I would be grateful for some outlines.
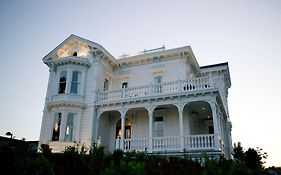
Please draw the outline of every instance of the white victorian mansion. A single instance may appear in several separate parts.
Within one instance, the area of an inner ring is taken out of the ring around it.
[[[54,152],[61,152],[68,146],[76,144],[80,145],[84,144],[89,147],[98,141],[110,152],[119,149],[126,151],[143,151],[150,153],[180,154],[185,153],[195,156],[204,153],[216,156],[223,156],[227,159],[231,158],[232,147],[231,132],[231,125],[229,117],[227,97],[231,84],[228,63],[209,65],[200,67],[190,46],[186,46],[167,50],[163,47],[122,56],[118,58],[113,57],[104,47],[96,43],[77,36],[71,35],[43,58],[43,62],[49,67],[49,78],[39,144],[48,143]]]

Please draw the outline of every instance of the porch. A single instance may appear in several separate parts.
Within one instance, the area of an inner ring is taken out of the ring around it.
[[[179,106],[175,104],[165,104],[156,106],[152,108],[148,107],[141,107],[129,109],[125,111],[113,110],[102,112],[98,117],[97,135],[96,136],[107,150],[111,152],[116,149],[120,149],[124,151],[138,151],[151,153],[160,152],[194,152],[211,151],[221,152],[223,149],[223,138],[220,137],[217,117],[216,110],[216,106],[205,101],[193,101]]]

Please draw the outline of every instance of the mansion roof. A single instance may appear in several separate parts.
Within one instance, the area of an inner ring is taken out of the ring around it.
[[[94,60],[99,59],[109,65],[114,69],[116,69],[129,66],[133,66],[143,64],[147,64],[163,60],[178,58],[184,58],[190,66],[192,71],[197,75],[201,75],[207,72],[222,71],[226,72],[226,79],[230,84],[230,77],[228,67],[228,63],[223,63],[211,65],[203,66],[200,67],[190,46],[186,46],[170,49],[166,49],[165,46],[159,48],[141,51],[136,53],[123,55],[117,58],[111,55],[103,46],[99,44],[81,37],[72,34],[55,48],[50,52],[43,58],[43,62],[49,66],[49,67],[61,65],[69,63],[84,65],[88,67]]]

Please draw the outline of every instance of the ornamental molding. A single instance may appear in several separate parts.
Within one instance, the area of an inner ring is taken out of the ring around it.
[[[53,69],[59,66],[69,64],[82,65],[80,66],[90,67],[91,65],[91,64],[88,59],[84,58],[77,57],[73,56],[69,56],[67,57],[61,58],[54,60],[47,61],[46,64]]]
[[[72,108],[80,109],[84,109],[88,106],[84,103],[79,103],[63,102],[51,102],[53,103],[48,103],[47,106],[49,111],[59,108],[69,108],[74,109]]]

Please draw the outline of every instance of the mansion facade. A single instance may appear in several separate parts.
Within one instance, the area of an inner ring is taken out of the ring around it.
[[[83,145],[89,147],[95,143],[101,143],[109,153],[117,149],[126,151],[141,151],[149,153],[181,154],[186,153],[195,156],[204,152],[209,155],[222,156],[230,160],[232,150],[231,125],[229,117],[227,97],[231,84],[228,63],[209,65],[200,67],[190,46],[186,46],[168,50],[164,47],[144,51],[128,55],[123,55],[118,59],[114,57],[101,45],[75,35],[71,35],[43,58],[43,62],[49,67],[49,78],[41,129],[39,144],[48,143],[54,152],[63,152],[66,146]]]

